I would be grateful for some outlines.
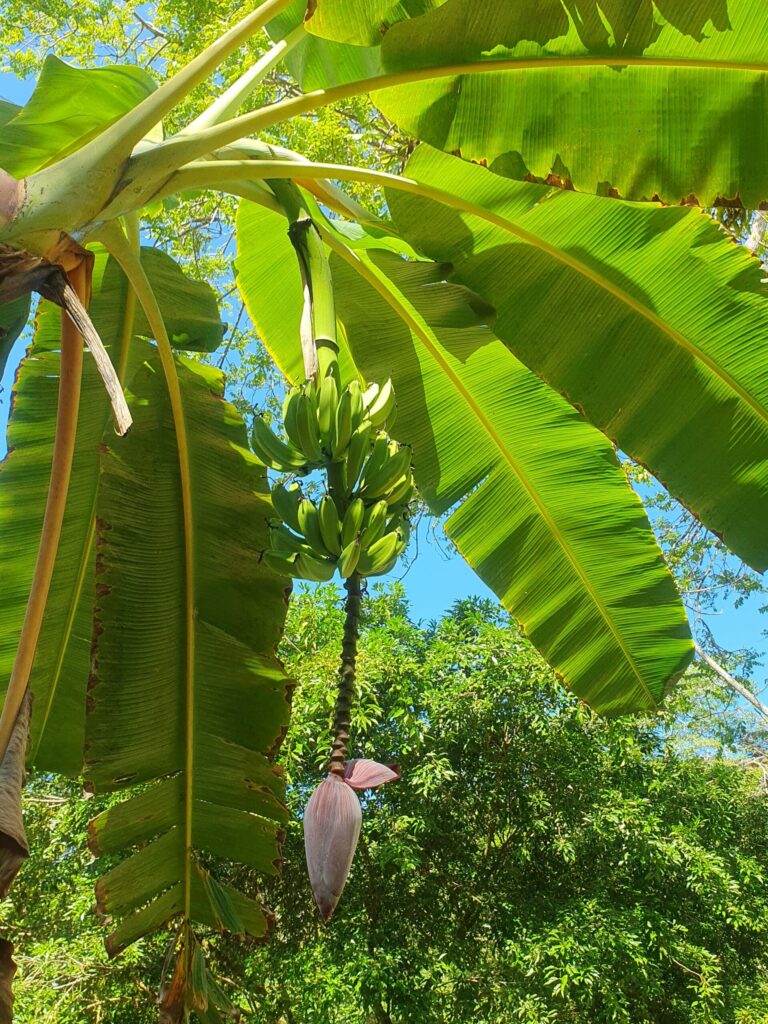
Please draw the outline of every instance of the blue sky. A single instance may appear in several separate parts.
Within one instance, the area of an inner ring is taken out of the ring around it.
[[[418,557],[406,572],[404,580],[414,619],[426,621],[438,617],[458,599],[472,595],[494,598],[493,594],[458,555],[449,555],[449,545],[442,536],[441,528],[425,520],[421,523],[411,554],[418,550]],[[768,639],[761,634],[768,629],[768,615],[760,615],[759,608],[764,599],[755,599],[747,602],[739,609],[726,602],[709,623],[721,645],[729,648],[754,647],[762,651],[762,664],[754,674],[761,689],[768,684]],[[15,349],[16,358],[10,358],[0,390],[0,458],[5,454],[5,431],[10,391],[16,364],[23,350],[21,338]],[[0,97],[21,104],[26,102],[34,86],[33,78],[22,81],[7,73],[0,73]],[[396,579],[403,575],[401,571],[389,578]]]

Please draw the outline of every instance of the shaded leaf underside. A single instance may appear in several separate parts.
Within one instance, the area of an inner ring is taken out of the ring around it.
[[[666,0],[617,0],[609,5],[592,0],[534,0],[491,5],[483,0],[450,0],[423,15],[404,4],[390,5],[389,20],[401,19],[382,33],[378,0],[356,5],[369,13],[369,31],[382,45],[354,46],[338,41],[346,34],[338,0],[318,0],[318,18],[309,20],[308,29],[336,38],[307,37],[286,60],[306,91],[391,74],[433,69],[438,77],[374,92],[374,101],[402,130],[444,150],[491,163],[496,169],[519,179],[530,173],[542,179],[554,170],[588,193],[613,187],[630,200],[659,196],[674,203],[694,192],[704,205],[737,195],[751,208],[768,197],[768,141],[757,127],[765,122],[768,104],[768,7],[758,0]],[[299,17],[292,7],[271,25],[274,35],[284,35]]]
[[[74,776],[81,772],[85,717],[85,690],[89,672],[95,580],[94,544],[100,442],[113,435],[109,401],[90,355],[85,358],[75,458],[57,559],[30,682],[35,699],[28,759],[38,767]],[[0,565],[4,582],[0,608],[0,685],[3,690],[12,668],[31,581],[46,500],[52,452],[53,415],[57,400],[59,367],[60,311],[50,303],[42,302],[37,317],[34,347],[19,367],[8,434],[8,454],[0,467]],[[212,289],[187,278],[169,257],[145,248],[141,257],[167,319],[169,332],[187,348],[208,348],[223,334]],[[120,363],[128,291],[125,277],[101,247],[95,247],[91,317],[116,365]],[[134,368],[152,349],[134,336],[126,376],[129,382]],[[133,332],[148,333],[142,316],[137,316]],[[179,294],[185,298],[182,310],[176,306]]]
[[[286,677],[274,653],[285,613],[284,584],[258,565],[271,505],[263,495],[261,471],[247,451],[244,425],[233,408],[221,398],[221,375],[199,364],[178,361],[186,421],[196,427],[189,435],[194,517],[194,562],[186,560],[178,451],[163,376],[155,359],[141,367],[133,377],[135,430],[102,453],[98,551],[99,600],[87,729],[87,776],[98,791],[154,783],[95,819],[92,830],[93,849],[106,853],[141,846],[98,882],[98,899],[102,910],[121,920],[107,943],[113,954],[178,912],[209,926],[262,936],[268,923],[258,902],[216,882],[200,864],[201,855],[226,858],[273,874],[279,853],[280,823],[285,820],[280,781],[266,757],[287,724]],[[194,595],[194,623],[184,615],[188,582]]]

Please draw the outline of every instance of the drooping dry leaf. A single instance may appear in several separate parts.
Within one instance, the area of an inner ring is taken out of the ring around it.
[[[25,759],[31,709],[31,695],[27,692],[20,708],[5,757],[0,765],[0,898],[4,898],[21,866],[30,853],[23,823],[21,807],[21,794],[25,779]]]
[[[132,419],[117,375],[108,353],[83,304],[69,283],[63,265],[28,252],[14,250],[8,246],[0,245],[0,303],[9,302],[31,292],[36,292],[64,309],[84,339],[93,356],[112,404],[118,433],[123,436],[131,425]],[[93,259],[92,254],[83,251],[89,259],[84,261],[89,269]]]
[[[159,1024],[181,1024],[184,1018],[186,999],[187,971],[187,961],[182,949],[177,958],[176,965],[169,985],[161,990],[158,1002],[160,1011]]]

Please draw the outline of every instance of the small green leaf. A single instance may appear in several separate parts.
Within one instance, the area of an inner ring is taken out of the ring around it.
[[[136,66],[112,66],[94,69],[77,69],[51,55],[46,58],[35,90],[26,106],[4,124],[0,146],[0,167],[17,178],[29,175],[79,148],[133,107],[157,87],[148,72]]]

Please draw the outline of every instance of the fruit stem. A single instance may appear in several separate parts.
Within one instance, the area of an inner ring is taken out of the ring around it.
[[[339,682],[334,721],[334,736],[331,755],[328,766],[328,771],[340,777],[344,776],[344,768],[347,758],[351,718],[351,709],[354,696],[356,676],[356,662],[361,606],[361,576],[354,572],[344,583],[347,594],[345,605],[345,618],[339,674]]]
[[[298,258],[305,295],[305,308],[302,320],[302,346],[307,380],[315,377],[319,382],[332,371],[340,384],[338,369],[338,346],[333,285],[328,257],[319,231],[307,209],[301,191],[294,183],[284,180],[276,180],[268,182],[283,207],[290,222],[288,234]]]
[[[0,719],[0,763],[5,756],[17,716],[28,687],[56,560],[64,516],[76,441],[83,357],[83,339],[67,313],[62,309],[61,318],[62,328],[58,407],[48,494],[31,588],[13,667]],[[69,271],[69,280],[81,302],[85,301],[88,289],[85,263]]]

